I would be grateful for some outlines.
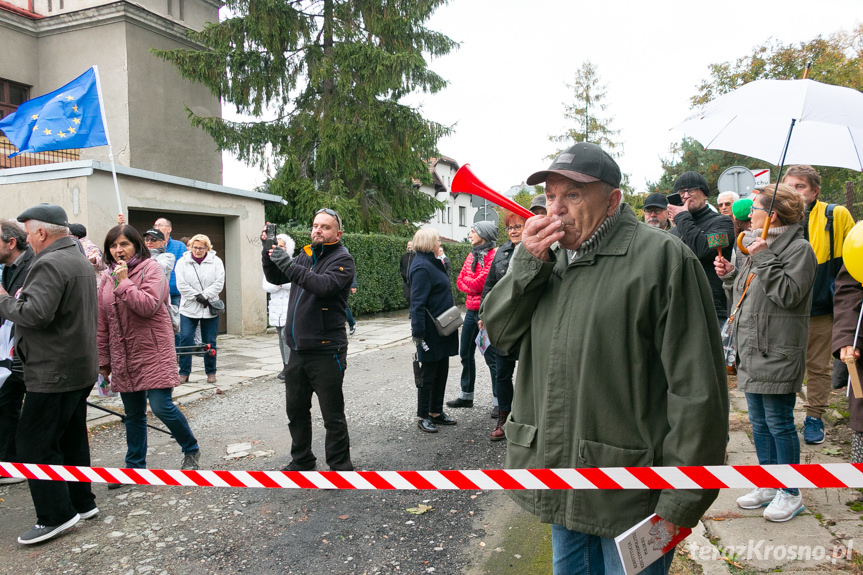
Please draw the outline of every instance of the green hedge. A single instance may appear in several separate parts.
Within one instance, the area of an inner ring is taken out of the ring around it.
[[[357,270],[357,293],[350,296],[349,305],[354,315],[358,315],[403,309],[408,307],[402,291],[402,281],[399,271],[400,258],[405,252],[406,239],[376,234],[343,234],[342,241],[354,258]],[[470,245],[466,243],[446,243],[443,248],[450,259],[452,272],[450,278],[454,299],[457,304],[464,303],[465,297],[455,286],[456,279],[465,259],[470,251]],[[310,243],[310,232],[306,229],[280,229],[278,233],[286,233],[294,239],[299,249]]]

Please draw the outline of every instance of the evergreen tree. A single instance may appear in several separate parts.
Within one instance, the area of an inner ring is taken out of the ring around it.
[[[619,156],[618,149],[622,146],[613,139],[620,133],[610,127],[614,116],[607,116],[607,84],[602,84],[596,66],[589,61],[584,61],[580,69],[576,72],[574,84],[564,84],[573,91],[574,101],[570,104],[564,103],[564,117],[575,123],[575,127],[567,129],[563,134],[548,137],[551,142],[565,143],[565,147],[547,157],[552,159],[565,149],[579,142],[590,142],[598,145],[614,157]]]
[[[311,222],[314,211],[324,206],[338,210],[351,231],[390,231],[430,218],[441,203],[418,191],[416,182],[431,182],[427,160],[436,155],[437,139],[450,133],[450,129],[423,117],[420,110],[400,103],[404,96],[415,91],[434,93],[445,87],[447,82],[429,69],[424,55],[441,56],[458,46],[449,38],[423,25],[445,0],[231,0],[225,4],[233,16],[189,35],[202,49],[154,50],[156,55],[175,64],[182,76],[205,85],[211,92],[244,114],[258,117],[265,113],[275,113],[273,121],[230,122],[218,117],[202,117],[189,110],[191,123],[211,134],[220,150],[231,150],[240,160],[266,169],[270,152],[278,170],[265,188],[289,201],[287,206],[268,207],[269,220]]]

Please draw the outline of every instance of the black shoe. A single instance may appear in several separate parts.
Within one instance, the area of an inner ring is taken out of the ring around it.
[[[42,542],[54,538],[67,529],[75,525],[80,519],[80,515],[76,513],[73,517],[61,525],[51,526],[45,526],[38,524],[17,538],[18,544],[33,544]]]
[[[437,433],[438,429],[432,419],[428,417],[417,421],[417,424],[420,430],[429,433]]]
[[[473,408],[473,399],[469,400],[460,398],[446,402],[446,405],[451,408]]]
[[[278,379],[281,380],[285,380],[285,370],[283,369],[277,376]]]
[[[282,471],[314,471],[316,467],[314,464],[310,466],[302,466],[293,461],[282,469]]]
[[[431,417],[430,418],[435,424],[442,425],[456,425],[457,421],[449,416],[442,411],[439,415]]]
[[[491,419],[498,419],[499,415],[499,406],[494,406],[492,411],[491,414]]]
[[[352,325],[354,326],[350,326],[349,333],[350,335],[354,335],[356,330],[356,324]]]

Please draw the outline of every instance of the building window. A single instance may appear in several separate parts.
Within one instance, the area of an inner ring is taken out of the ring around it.
[[[451,207],[447,207],[447,213],[448,223],[452,224],[452,209]]]
[[[184,20],[184,0],[177,0],[178,4],[178,15],[180,21]]]
[[[171,0],[167,0],[167,14],[170,16],[174,15],[173,14],[173,1]]]
[[[15,112],[18,106],[29,99],[29,87],[25,85],[6,80],[0,79],[0,118]]]
[[[466,207],[460,205],[459,210],[459,225],[463,227],[467,226],[467,212]]]

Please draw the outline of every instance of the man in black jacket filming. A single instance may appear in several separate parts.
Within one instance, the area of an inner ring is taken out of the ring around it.
[[[720,324],[728,317],[727,299],[721,281],[718,277],[713,265],[714,260],[718,253],[716,248],[708,247],[708,236],[712,234],[725,234],[728,241],[727,246],[721,250],[724,258],[730,259],[732,251],[732,243],[735,239],[733,222],[730,217],[722,215],[712,210],[707,204],[709,189],[703,177],[695,171],[688,171],[679,176],[673,185],[673,193],[679,194],[683,202],[683,206],[668,205],[668,213],[675,226],[669,233],[678,237],[689,247],[699,260],[710,284],[714,304]]]
[[[312,451],[311,405],[312,392],[317,395],[326,431],[325,447],[327,463],[332,471],[353,471],[342,387],[346,365],[348,338],[345,328],[347,303],[355,268],[353,258],[341,244],[341,220],[334,210],[324,208],[316,212],[311,231],[311,245],[305,247],[295,259],[263,234],[264,246],[262,257],[264,274],[268,282],[278,285],[288,283],[292,285],[283,337],[293,352],[285,369],[286,409],[292,441],[291,451],[292,461],[283,471],[310,471],[316,468],[316,458]]]

